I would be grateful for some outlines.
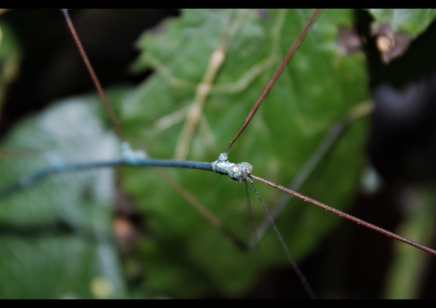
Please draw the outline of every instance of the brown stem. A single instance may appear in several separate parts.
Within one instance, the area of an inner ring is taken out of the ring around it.
[[[121,140],[124,140],[124,136],[121,129],[119,124],[111,107],[102,88],[98,78],[95,73],[93,68],[89,60],[80,40],[75,29],[67,10],[62,8],[62,13],[64,14],[65,20],[72,36],[87,69],[101,98],[108,113],[115,127],[117,134]]]
[[[298,36],[288,51],[285,57],[277,69],[264,89],[252,108],[239,130],[234,137],[226,150],[227,155],[231,149],[236,141],[248,125],[251,120],[260,106],[271,89],[281,74],[307,34],[319,15],[320,15],[323,9],[316,9],[312,14],[307,22],[305,26]]]
[[[379,227],[357,218],[342,211],[338,210],[318,201],[301,194],[295,191],[269,181],[251,174],[250,177],[256,180],[271,186],[289,194],[299,198],[306,202],[309,202],[325,210],[333,213],[341,217],[352,221],[356,223],[395,239],[402,242],[417,248],[432,254],[436,256],[436,250],[427,247],[405,238]]]
[[[176,190],[177,190],[182,197],[197,211],[207,220],[219,230],[226,236],[239,248],[244,251],[248,250],[247,245],[240,239],[229,229],[211,212],[203,205],[190,193],[185,189],[178,184],[172,177],[161,168],[156,167],[155,169],[165,180],[168,183]]]

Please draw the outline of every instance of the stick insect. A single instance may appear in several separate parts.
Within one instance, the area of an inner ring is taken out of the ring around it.
[[[219,153],[224,151],[259,94],[259,90],[254,94],[246,90],[262,88],[312,12],[262,11],[220,12],[207,11],[203,16],[190,12],[184,12],[185,32],[177,32],[175,23],[167,24],[169,36],[152,41],[149,37],[143,40],[147,50],[136,69],[149,65],[159,74],[149,81],[154,87],[142,86],[125,94],[114,93],[122,102],[113,104],[120,129],[133,149],[144,149],[149,157],[189,159],[199,161],[216,161]],[[289,183],[314,151],[333,122],[344,117],[366,99],[361,70],[351,75],[332,74],[363,60],[335,55],[335,27],[330,25],[351,23],[349,17],[333,11],[324,13],[314,26],[288,71],[281,77],[242,137],[228,154],[232,161],[251,161],[254,173],[279,183]],[[130,260],[134,266],[142,265],[147,288],[164,295],[183,296],[204,295],[211,291],[234,296],[251,285],[258,273],[254,256],[241,251],[230,241],[223,240],[221,232],[213,228],[181,198],[180,193],[166,181],[158,182],[159,173],[139,168],[123,168],[117,172],[119,190],[125,192],[137,207],[147,213],[148,234],[136,253],[137,262]],[[105,260],[104,253],[113,256],[114,248],[106,238],[108,211],[99,212],[101,226],[85,217],[94,217],[90,211],[99,205],[109,203],[115,196],[108,187],[114,187],[114,169],[100,171],[86,171],[79,180],[73,180],[74,175],[60,175],[52,180],[51,185],[70,186],[71,191],[89,201],[85,212],[76,211],[76,201],[70,201],[55,210],[53,205],[44,206],[41,200],[34,206],[46,209],[45,223],[54,217],[61,221],[63,228],[76,232],[86,239],[97,242],[98,261],[103,261],[99,272],[84,289],[116,296],[123,292],[120,270],[113,270],[117,260]],[[355,125],[313,173],[302,192],[340,208],[347,204],[363,162],[357,155],[349,159],[350,153],[358,153],[363,139],[363,128]],[[196,170],[169,170],[170,176],[183,186],[183,191],[193,192],[239,238],[248,237],[249,232],[243,187],[232,182],[200,175]],[[305,204],[280,214],[278,226],[295,258],[299,259],[322,240],[322,236],[334,223],[334,217]],[[42,142],[37,139],[25,145],[36,148],[42,164],[54,167],[69,162],[118,157],[117,140],[96,124],[94,129],[102,143],[94,146],[95,140],[80,140],[90,148],[88,153],[68,153],[71,149],[49,151],[36,145]],[[267,233],[261,243],[265,264],[275,266],[287,262],[275,235]],[[70,101],[60,113],[73,114],[71,122],[92,123],[92,117],[87,118],[86,113],[103,113],[97,108],[81,109],[84,105]],[[303,81],[309,65],[316,67],[322,86],[310,87]],[[260,194],[267,204],[274,204],[280,197],[278,191],[260,186]],[[351,93],[333,93],[326,90],[337,82],[346,88],[360,83],[361,90]],[[63,131],[52,122],[60,114],[51,114],[37,120],[55,131]],[[54,196],[57,189],[60,199],[67,199],[64,191],[46,185],[41,194]],[[188,44],[206,49],[198,54],[182,47]],[[303,57],[314,50],[319,52],[319,62]],[[252,209],[256,222],[264,215],[261,207]],[[17,209],[18,201],[10,198],[6,207]],[[29,220],[34,213],[30,210],[17,222]],[[174,44],[173,48],[158,49],[166,43]],[[200,116],[195,120],[195,108],[200,108]],[[17,198],[35,200],[32,196],[25,195]],[[211,55],[221,52],[221,61]],[[197,63],[201,63],[202,70],[196,71]],[[348,101],[348,105],[340,105],[340,101]],[[208,26],[214,35],[205,32]],[[307,95],[302,101],[300,91]],[[84,127],[83,135],[90,134]],[[127,156],[136,154],[127,150]],[[121,293],[109,293],[113,289]],[[98,199],[95,204],[88,200]],[[283,141],[276,142],[279,135]],[[283,119],[280,114],[289,115]]]

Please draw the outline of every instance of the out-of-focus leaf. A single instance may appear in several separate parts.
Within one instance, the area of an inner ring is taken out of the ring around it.
[[[0,215],[0,298],[78,297],[119,297],[124,295],[124,283],[121,275],[118,254],[112,235],[112,205],[114,201],[114,170],[106,169],[56,175],[46,180],[29,187],[24,186],[20,192],[1,198]],[[106,132],[98,117],[100,112],[95,98],[86,97],[70,99],[18,124],[0,145],[5,155],[0,156],[0,188],[18,179],[25,185],[30,184],[22,177],[43,168],[69,162],[86,162],[111,158],[118,154],[116,137],[111,133]]]
[[[369,11],[375,20],[372,26],[372,34],[377,37],[377,46],[381,53],[384,61],[388,62],[402,55],[407,49],[412,40],[422,33],[430,24],[436,16],[436,9],[369,9]]]
[[[405,31],[414,38],[424,31],[430,24],[436,16],[436,9],[367,9],[375,19],[376,25],[390,24],[393,31],[405,30]]]
[[[401,245],[397,242],[394,249],[395,255],[395,261],[390,269],[387,278],[387,286],[384,297],[394,299],[418,298],[420,294],[420,285],[428,273],[429,262],[432,255],[422,253],[413,247],[406,245]],[[423,188],[417,189],[412,193],[410,202],[413,206],[408,207],[405,221],[400,226],[397,231],[399,235],[401,234],[407,238],[412,238],[418,242],[429,247],[434,241],[434,215],[435,196],[433,187],[430,188]]]
[[[164,31],[157,34],[145,34],[138,43],[143,51],[136,65],[137,69],[153,67],[157,74],[138,87],[130,99],[123,105],[122,124],[135,148],[144,148],[152,158],[174,158],[188,108],[194,103],[195,94],[208,66],[210,57],[224,39],[228,39],[224,64],[211,84],[212,89],[201,112],[201,118],[193,136],[187,143],[189,160],[213,161],[224,151],[277,66],[307,20],[312,10],[241,11],[211,10],[185,10],[181,17],[167,22]],[[293,179],[333,123],[341,119],[354,105],[367,99],[366,84],[362,54],[344,55],[336,44],[339,27],[352,27],[352,15],[350,10],[326,10],[321,16],[245,132],[235,145],[229,157],[232,162],[248,161],[254,165],[254,174],[285,185]],[[253,285],[258,274],[256,253],[245,253],[240,251],[190,207],[178,193],[153,170],[129,170],[122,173],[122,184],[139,206],[147,215],[151,236],[142,246],[139,254],[145,265],[147,273],[146,285],[156,292],[176,296],[190,297],[216,292],[236,296]],[[302,189],[303,193],[340,209],[346,208],[356,185],[363,161],[362,145],[366,127],[361,123],[347,132],[333,151],[328,154]],[[193,170],[170,170],[171,175],[241,237],[248,238],[250,228],[243,185],[221,176]],[[300,260],[311,251],[335,225],[337,217],[295,199],[276,221],[295,258]],[[270,231],[261,242],[266,264],[272,267],[286,264],[286,258],[274,234]],[[274,189],[260,185],[259,190],[268,206],[272,206],[282,195]],[[255,217],[258,222],[265,214],[252,196]]]

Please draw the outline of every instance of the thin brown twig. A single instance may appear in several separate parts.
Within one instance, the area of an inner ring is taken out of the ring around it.
[[[65,17],[65,20],[70,31],[81,56],[88,71],[100,96],[109,115],[115,127],[117,134],[121,140],[125,140],[122,131],[113,111],[108,101],[100,83],[89,60],[80,40],[74,26],[68,13],[67,9],[63,9],[61,10]]]
[[[250,177],[256,180],[271,186],[282,191],[299,198],[306,202],[309,202],[325,210],[333,213],[343,218],[345,218],[359,224],[392,238],[424,251],[432,254],[436,256],[436,251],[428,247],[422,245],[391,232],[372,224],[357,218],[353,216],[329,206],[325,204],[301,194],[295,191],[269,181],[251,174],[250,173]]]
[[[244,122],[229,145],[225,153],[228,154],[236,141],[248,125],[269,92],[283,71],[286,67],[288,63],[295,53],[312,26],[315,22],[317,18],[321,13],[323,9],[316,9],[312,14],[304,27],[296,39],[291,46],[282,62],[281,62],[279,66],[262,92],[249,113]]]
[[[233,241],[235,245],[243,250],[247,250],[247,247],[243,241],[238,238],[235,234],[224,225],[191,194],[182,187],[175,181],[161,168],[155,168],[163,178],[187,200],[189,204],[199,212],[206,219]],[[98,91],[108,113],[114,125],[118,135],[121,140],[124,140],[124,136],[111,107],[108,102],[104,92],[83,47],[68,13],[66,9],[62,10],[65,17],[66,22],[87,69]]]
[[[155,170],[164,178],[166,182],[170,184],[185,200],[207,220],[211,223],[226,236],[239,248],[244,251],[248,249],[246,244],[240,239],[229,229],[211,212],[203,205],[190,193],[182,187],[166,172],[162,168],[156,167]]]

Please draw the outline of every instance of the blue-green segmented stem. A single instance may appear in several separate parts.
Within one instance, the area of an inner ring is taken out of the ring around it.
[[[218,159],[214,162],[181,161],[177,160],[153,159],[147,158],[145,154],[132,151],[126,143],[122,143],[122,158],[115,159],[111,160],[81,163],[57,163],[24,176],[16,181],[4,187],[0,188],[0,198],[8,195],[33,185],[38,182],[48,177],[57,173],[112,167],[125,166],[139,166],[168,167],[203,170],[210,171],[230,176],[233,180],[244,181],[251,172],[252,168],[251,164],[247,163],[234,164],[227,160],[227,155],[221,153]]]

